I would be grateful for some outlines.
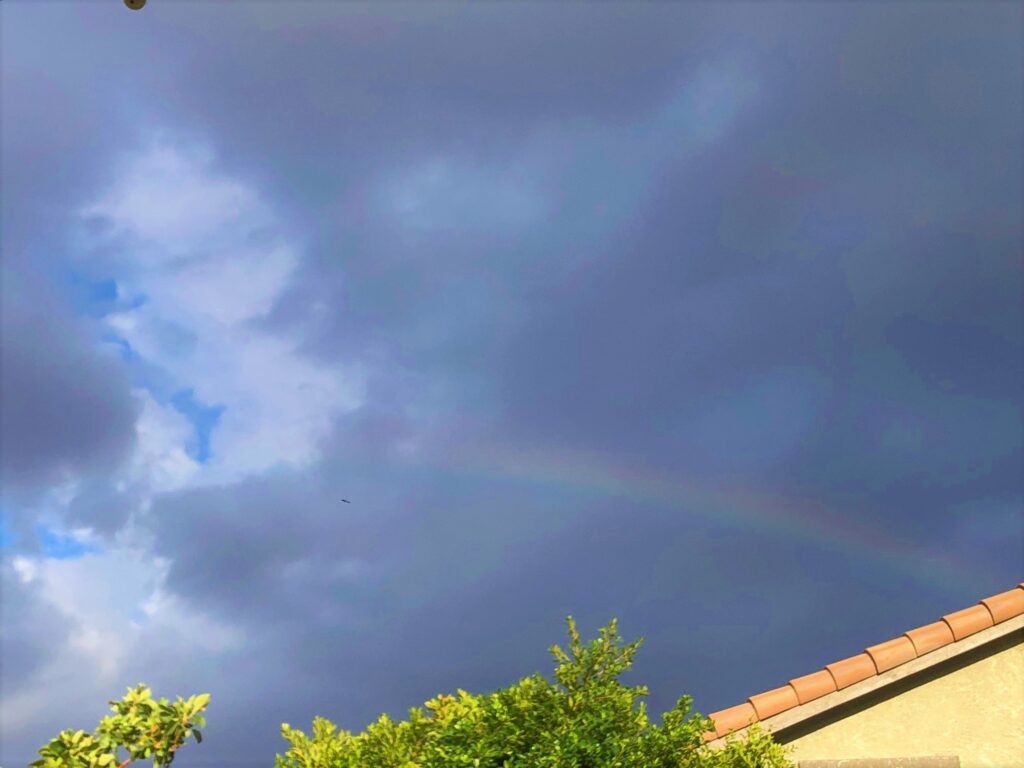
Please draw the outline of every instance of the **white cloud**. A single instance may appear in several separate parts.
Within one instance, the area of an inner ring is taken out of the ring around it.
[[[184,447],[192,433],[192,425],[185,417],[172,408],[159,405],[146,390],[135,390],[134,395],[143,401],[143,408],[136,424],[137,441],[129,472],[129,478],[151,492],[171,491],[186,486],[199,470],[201,465],[188,456]]]
[[[218,653],[240,647],[244,637],[238,630],[193,610],[183,601],[162,588],[157,588],[140,607],[142,612],[147,616],[148,632],[174,636],[185,647]],[[139,626],[137,622],[132,622],[133,626]]]
[[[212,152],[194,147],[184,150],[159,140],[144,153],[125,159],[121,174],[116,183],[96,202],[83,208],[83,216],[103,218],[112,225],[115,233],[127,235],[143,247],[133,250],[133,258],[142,257],[157,263],[183,257],[192,257],[237,239],[238,233],[224,230],[226,222],[253,227],[267,224],[269,214],[252,190],[237,182],[208,174],[206,169],[212,160]]]
[[[30,583],[36,579],[38,575],[38,571],[34,562],[28,558],[21,556],[15,556],[12,561],[12,565],[22,584]]]
[[[327,435],[336,416],[362,403],[361,372],[341,365],[326,365],[301,356],[296,340],[257,329],[251,322],[269,313],[301,260],[297,248],[282,236],[272,213],[252,188],[214,173],[211,153],[158,143],[125,160],[115,184],[81,213],[106,220],[110,247],[122,252],[113,268],[119,296],[146,295],[145,303],[106,317],[107,327],[131,346],[148,370],[162,370],[175,389],[191,388],[200,404],[225,408],[211,435],[211,461],[202,465],[185,451],[194,436],[194,424],[158,393],[140,387],[132,393],[141,401],[134,455],[112,482],[125,497],[139,499],[129,525],[102,549],[73,558],[15,557],[11,565],[15,579],[34,588],[41,601],[67,620],[71,633],[67,646],[52,656],[27,687],[0,702],[5,728],[17,729],[42,717],[49,705],[43,691],[56,687],[73,692],[92,692],[118,684],[153,644],[171,644],[184,656],[196,653],[217,654],[241,646],[245,638],[233,627],[213,619],[164,588],[170,562],[154,555],[159,543],[134,521],[144,519],[155,495],[208,483],[230,482],[282,463],[301,467],[319,458],[318,443]],[[34,512],[61,536],[69,532],[59,524],[79,489],[76,478],[67,478]],[[170,325],[196,341],[170,350],[162,334]],[[96,534],[86,527],[69,531],[81,543],[96,543]]]
[[[148,291],[157,286],[164,288],[156,295],[161,299],[173,303],[197,325],[204,322],[220,326],[231,326],[268,313],[286,284],[297,263],[295,255],[289,248],[277,246],[263,249],[252,248],[213,255],[206,259],[189,262],[177,272],[173,281],[160,286],[146,285]]]
[[[6,729],[18,730],[20,723],[32,723],[53,703],[51,698],[37,693],[48,688],[48,681],[64,690],[83,692],[114,688],[153,641],[170,644],[185,655],[200,651],[214,654],[239,647],[243,639],[241,633],[169,595],[164,588],[170,562],[151,554],[152,544],[142,532],[130,527],[118,535],[115,545],[103,552],[72,559],[15,557],[11,564],[21,583],[33,582],[41,599],[73,627],[66,647],[51,657],[30,686],[0,699],[0,712]],[[93,535],[90,530],[76,532],[88,539]],[[136,619],[143,613],[147,618],[141,622]]]
[[[100,682],[109,682],[114,678],[131,642],[131,635],[127,631],[126,611],[146,597],[147,582],[152,580],[151,565],[140,554],[114,549],[102,554],[89,554],[73,559],[41,559],[34,562],[41,595],[52,607],[60,611],[73,626],[69,647],[64,651],[88,661],[96,671]]]
[[[125,164],[123,175],[99,201],[85,209],[86,215],[105,218],[124,239],[124,275],[114,275],[125,294],[145,294],[146,302],[135,309],[107,317],[108,323],[145,362],[164,369],[180,388],[193,388],[197,401],[225,408],[211,438],[211,461],[199,468],[183,453],[167,449],[174,439],[182,449],[189,435],[171,425],[174,420],[149,401],[144,416],[148,439],[135,463],[153,474],[152,486],[164,488],[235,480],[281,463],[304,467],[319,456],[318,443],[329,433],[335,417],[362,404],[363,374],[352,366],[319,364],[298,354],[296,340],[256,330],[250,322],[267,314],[286,288],[300,258],[296,248],[282,235],[277,221],[255,191],[215,173],[210,152],[177,148],[157,143]],[[196,340],[186,351],[167,349],[160,332],[171,324]]]

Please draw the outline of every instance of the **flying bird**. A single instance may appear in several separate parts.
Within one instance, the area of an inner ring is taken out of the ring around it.
[[[349,500],[345,499],[341,499],[342,502],[347,503],[352,503]]]

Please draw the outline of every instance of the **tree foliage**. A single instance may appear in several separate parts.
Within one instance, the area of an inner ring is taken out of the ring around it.
[[[538,673],[488,695],[474,695],[460,689],[456,695],[440,695],[409,711],[409,719],[395,723],[385,714],[358,735],[342,730],[322,717],[314,718],[311,737],[285,723],[280,735],[291,744],[285,755],[276,755],[275,768],[783,768],[790,765],[783,748],[755,726],[746,740],[731,739],[722,750],[707,748],[702,735],[713,728],[710,720],[690,712],[691,698],[683,695],[671,710],[662,715],[661,726],[649,722],[642,698],[648,694],[646,686],[626,687],[617,678],[631,666],[642,639],[624,645],[613,620],[600,631],[599,637],[584,645],[572,618],[568,617],[569,648],[551,647],[556,664],[553,684]]]
[[[152,758],[154,768],[171,765],[177,751],[192,734],[197,743],[202,741],[201,727],[205,727],[205,720],[199,713],[206,709],[211,695],[201,694],[184,700],[180,697],[171,705],[165,697],[154,702],[150,689],[141,683],[134,689],[130,689],[121,701],[108,701],[115,715],[103,717],[95,733],[65,730],[38,752],[43,756],[30,764],[31,768],[123,768],[136,760]],[[122,748],[128,752],[127,757],[122,761],[118,751]]]

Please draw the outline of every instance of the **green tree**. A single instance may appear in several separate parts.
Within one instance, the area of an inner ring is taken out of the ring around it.
[[[275,768],[783,768],[790,765],[783,748],[756,726],[745,740],[730,739],[724,749],[710,750],[702,735],[713,728],[710,720],[690,712],[691,698],[683,695],[657,726],[649,721],[642,698],[648,694],[646,686],[626,687],[617,678],[630,667],[642,639],[624,645],[613,619],[596,639],[584,645],[572,618],[568,617],[569,650],[554,646],[550,649],[556,663],[554,684],[537,674],[488,695],[474,695],[458,689],[456,696],[441,695],[425,703],[424,708],[412,708],[406,721],[394,722],[384,714],[359,735],[337,730],[335,725],[322,717],[314,718],[311,738],[283,723],[280,735],[291,744],[285,755],[276,755]]]
[[[130,689],[121,701],[108,701],[116,715],[103,717],[95,733],[65,730],[38,752],[43,756],[30,764],[31,768],[123,768],[136,760],[152,758],[154,767],[171,765],[177,751],[191,734],[198,743],[202,741],[201,727],[205,727],[205,720],[199,713],[206,709],[211,695],[201,694],[184,700],[180,697],[171,705],[164,697],[154,702],[150,689],[141,683],[134,689]],[[127,750],[127,758],[120,760],[119,748]]]

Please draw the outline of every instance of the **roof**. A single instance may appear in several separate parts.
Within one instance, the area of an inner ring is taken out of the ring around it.
[[[714,721],[715,731],[704,734],[706,741],[717,740],[752,723],[766,720],[857,684],[866,689],[865,682],[880,676],[891,677],[890,671],[907,667],[907,672],[923,666],[918,660],[941,649],[947,652],[935,654],[935,658],[949,656],[959,645],[965,649],[976,646],[981,638],[976,635],[1013,619],[1024,620],[1024,582],[1009,590],[983,599],[973,606],[945,615],[939,621],[907,631],[898,637],[870,646],[858,655],[836,661],[815,672],[791,680],[784,686],[750,696],[745,702],[707,715]],[[848,697],[836,696],[837,702]]]

